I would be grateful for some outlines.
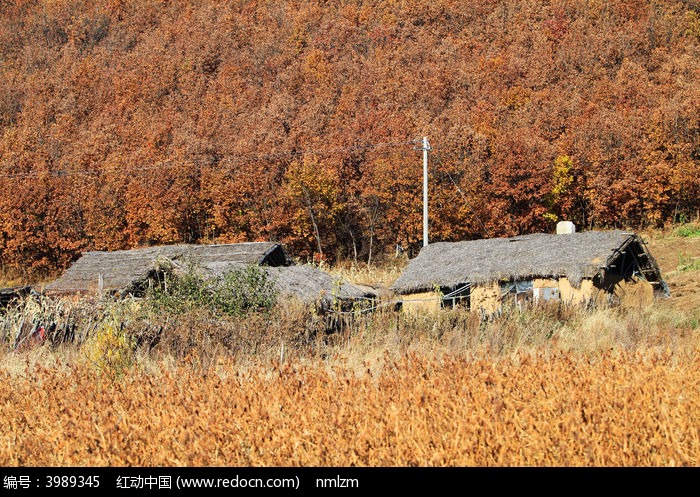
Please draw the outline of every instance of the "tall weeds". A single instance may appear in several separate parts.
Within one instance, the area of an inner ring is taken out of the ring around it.
[[[340,360],[358,365],[387,356],[399,357],[412,353],[498,359],[546,351],[564,351],[594,358],[611,350],[692,353],[697,349],[700,332],[697,313],[656,306],[641,310],[613,309],[578,311],[556,305],[524,310],[508,309],[487,322],[476,314],[460,308],[448,309],[436,314],[411,314],[380,306],[373,313],[362,310],[339,319],[317,313],[315,309],[296,302],[281,302],[265,311],[251,310],[244,314],[222,314],[204,306],[169,311],[148,299],[74,301],[31,296],[0,314],[0,342],[4,354],[20,354],[23,345],[42,348],[59,354],[71,349],[99,364],[94,356],[95,340],[118,341],[120,350],[127,349],[133,360],[119,359],[124,365],[169,358],[180,360],[185,358],[200,369],[214,366],[222,360],[248,364],[296,360]],[[30,341],[30,335],[39,325],[44,327],[46,338],[40,343]]]

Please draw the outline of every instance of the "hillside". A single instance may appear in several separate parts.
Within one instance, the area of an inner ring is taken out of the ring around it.
[[[658,263],[671,292],[671,298],[666,301],[658,302],[660,307],[668,306],[681,311],[700,311],[700,280],[698,276],[700,271],[700,235],[696,227],[693,236],[679,236],[672,233],[651,233],[646,235],[647,244]]]
[[[178,1],[19,0],[0,4],[0,257],[5,276],[29,280],[55,275],[85,250],[109,250],[177,242],[280,241],[299,259],[373,262],[394,251],[397,244],[413,255],[422,242],[422,136],[430,140],[429,210],[432,240],[453,240],[552,231],[555,221],[568,218],[581,227],[647,229],[697,219],[700,208],[700,8],[698,1],[437,1],[252,2]]]

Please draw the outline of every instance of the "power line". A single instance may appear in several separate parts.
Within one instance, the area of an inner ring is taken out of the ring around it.
[[[88,176],[96,176],[104,174],[136,172],[162,169],[171,167],[194,166],[208,165],[212,164],[211,159],[189,159],[178,161],[167,159],[153,164],[107,168],[91,170],[87,169],[75,170],[57,170],[42,172],[10,173],[0,173],[0,178],[9,179],[22,179],[39,178],[44,176],[55,177]],[[227,157],[218,160],[217,164],[223,162],[230,164],[245,162],[259,162],[289,158],[309,156],[326,156],[341,153],[346,153],[392,147],[396,148],[407,145],[412,145],[414,141],[393,141],[389,142],[383,142],[322,149],[294,150],[270,154],[237,154],[232,158],[233,152],[226,152]],[[215,152],[214,156],[220,156],[222,152]],[[8,167],[5,163],[4,167]]]
[[[114,173],[131,172],[153,170],[185,165],[195,165],[196,161],[186,161],[176,164],[171,160],[168,160],[145,166],[130,166],[118,168],[110,168],[90,170],[58,170],[42,172],[12,173],[0,174],[0,178],[14,179],[37,178],[45,176],[53,177],[90,176],[95,176],[107,173]]]
[[[487,237],[490,238],[492,237],[490,233],[481,219],[474,210],[471,205],[467,197],[455,181],[452,176],[449,172],[445,167],[437,152],[433,152],[437,160],[443,168],[443,171],[448,177],[458,192],[463,198],[467,207],[468,207],[472,214],[478,221]]]

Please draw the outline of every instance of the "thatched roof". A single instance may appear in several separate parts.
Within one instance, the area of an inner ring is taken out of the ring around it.
[[[14,301],[19,300],[29,295],[32,291],[32,287],[27,285],[27,286],[10,287],[6,288],[0,288],[0,307],[5,307]]]
[[[375,298],[376,294],[366,289],[362,289],[343,279],[337,278],[317,268],[307,265],[299,265],[295,266],[266,268],[267,273],[275,283],[281,299],[296,298],[307,304],[316,303],[327,308],[337,299],[341,301],[352,301]]]
[[[326,308],[335,298],[344,301],[375,297],[371,292],[359,288],[344,280],[340,280],[313,266],[295,265],[281,245],[267,242],[251,242],[245,243],[210,245],[173,245],[107,252],[103,251],[86,252],[56,280],[44,288],[44,293],[51,295],[72,294],[93,294],[101,292],[122,295],[133,294],[139,296],[158,272],[186,272],[188,264],[210,276],[222,276],[227,270],[241,270],[251,264],[263,266],[274,283],[282,299],[296,298],[307,304],[316,303]]]
[[[328,308],[336,298],[340,301],[350,301],[375,298],[376,293],[367,288],[363,289],[341,278],[335,277],[328,273],[311,265],[290,265],[292,266],[264,267],[269,279],[273,282],[281,300],[295,298],[306,304],[318,304],[322,307]],[[244,270],[247,265],[238,263],[222,263],[218,261],[202,261],[197,264],[198,268],[209,276],[222,277],[226,271],[235,270]]]
[[[203,264],[219,265],[238,264],[252,264],[276,266],[292,264],[291,259],[280,244],[269,242],[248,242],[235,244],[201,245],[186,244],[159,246],[128,250],[110,251],[94,251],[86,252],[66,270],[62,276],[45,287],[44,292],[48,294],[68,294],[91,293],[102,291],[109,293],[127,293],[138,290],[158,268],[162,261],[183,261],[191,259]]]
[[[512,281],[536,278],[553,278],[566,277],[577,287],[584,278],[591,278],[612,267],[628,247],[638,260],[645,277],[652,282],[661,282],[660,270],[642,240],[633,233],[621,231],[589,231],[569,234],[535,234],[512,237],[453,242],[439,242],[423,247],[418,256],[410,261],[406,269],[391,287],[393,291],[403,294],[431,291],[436,288],[454,288],[468,283],[478,285],[498,281]]]

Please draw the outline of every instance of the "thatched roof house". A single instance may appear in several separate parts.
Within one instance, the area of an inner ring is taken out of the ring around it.
[[[0,308],[6,307],[13,302],[21,300],[32,292],[32,287],[27,285],[27,286],[10,287],[4,288],[0,288]]]
[[[639,236],[625,231],[590,231],[577,233],[557,234],[536,234],[512,237],[455,242],[437,242],[424,247],[392,286],[392,290],[401,295],[412,296],[404,301],[430,300],[429,295],[436,293],[447,296],[451,303],[461,300],[471,307],[490,312],[508,295],[515,295],[520,300],[562,300],[583,303],[600,302],[601,295],[621,297],[620,290],[625,283],[644,281],[648,285],[646,294],[660,294],[668,291],[656,262]]]
[[[267,242],[251,242],[245,243],[210,245],[199,245],[187,244],[158,246],[128,250],[86,252],[66,270],[62,276],[45,287],[44,294],[92,294],[96,293],[137,294],[142,292],[148,284],[149,279],[162,263],[169,261],[183,261],[190,259],[206,264],[216,265],[239,264],[252,264],[275,266],[291,265],[291,259],[280,244]]]
[[[66,270],[62,276],[44,287],[44,295],[81,295],[112,294],[120,296],[132,295],[139,296],[164,272],[183,270],[188,263],[210,276],[219,276],[228,270],[242,269],[251,264],[263,267],[275,284],[281,298],[296,298],[307,304],[316,303],[326,308],[335,298],[341,301],[374,297],[366,291],[358,288],[346,281],[339,281],[331,275],[312,266],[296,266],[281,244],[269,242],[248,242],[244,243],[209,245],[198,245],[186,244],[150,247],[130,250],[86,252]]]

